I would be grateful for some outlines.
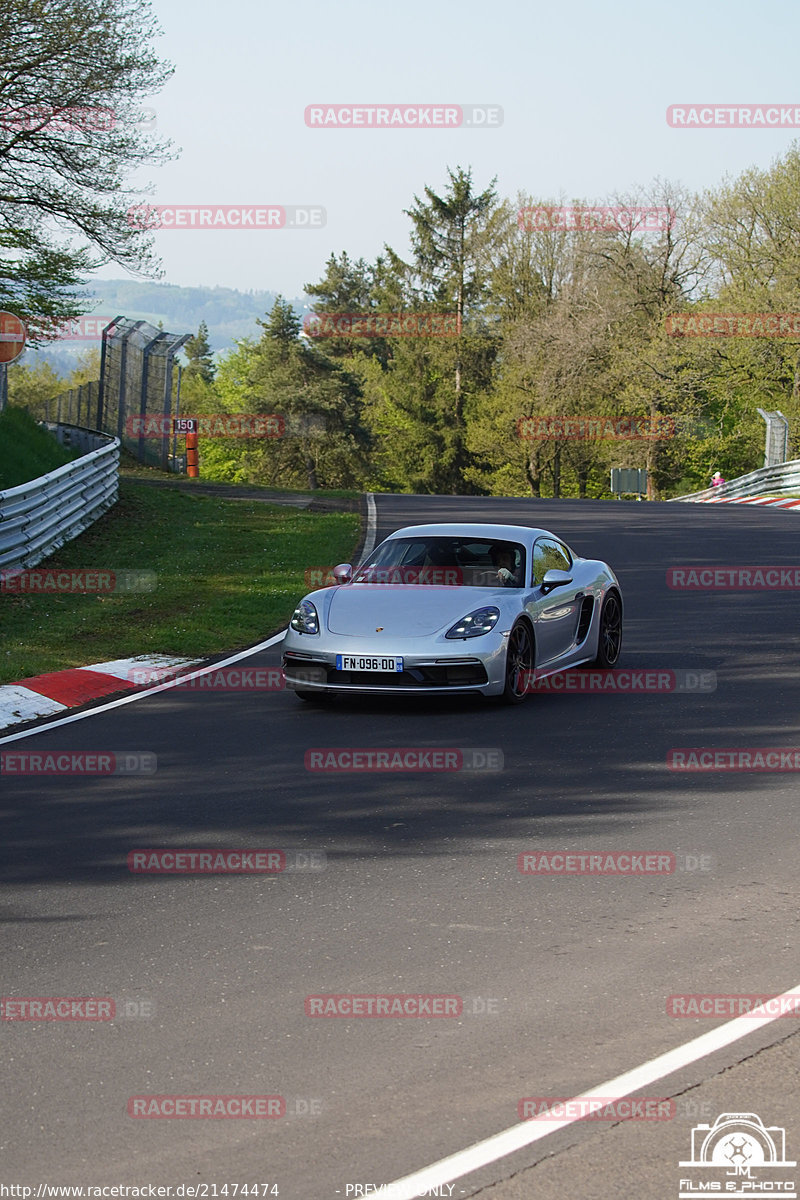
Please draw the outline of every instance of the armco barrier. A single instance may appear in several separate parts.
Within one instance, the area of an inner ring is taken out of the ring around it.
[[[800,459],[788,461],[776,466],[761,468],[727,483],[675,498],[671,502],[681,502],[702,503],[741,499],[763,495],[765,491],[783,491],[787,489],[800,489]]]
[[[120,440],[92,431],[59,426],[56,432],[61,442],[82,448],[93,443],[96,447],[78,459],[32,481],[0,492],[0,568],[33,567],[66,542],[76,537],[117,501]]]

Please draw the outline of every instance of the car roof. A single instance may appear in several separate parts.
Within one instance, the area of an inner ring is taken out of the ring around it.
[[[508,540],[529,540],[543,535],[556,538],[561,541],[555,534],[543,528],[514,525],[467,522],[441,523],[409,526],[394,531],[386,540],[403,536],[435,536],[484,537]]]

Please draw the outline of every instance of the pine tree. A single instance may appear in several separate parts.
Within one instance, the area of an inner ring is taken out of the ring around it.
[[[208,338],[208,328],[205,321],[201,321],[197,334],[188,340],[183,348],[188,360],[185,372],[190,377],[198,377],[208,383],[213,383],[216,372],[213,356]]]

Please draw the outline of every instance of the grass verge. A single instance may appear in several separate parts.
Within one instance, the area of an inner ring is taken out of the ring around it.
[[[65,464],[78,456],[78,452],[64,449],[50,432],[41,428],[26,410],[8,405],[0,414],[0,491],[24,484]]]
[[[359,516],[350,512],[323,513],[272,505],[256,500],[227,500],[168,489],[148,488],[129,479],[121,481],[119,502],[86,532],[38,566],[37,570],[80,569],[115,571],[134,569],[156,573],[157,581],[154,591],[122,594],[0,594],[0,684],[51,671],[145,653],[160,653],[199,658],[243,647],[269,635],[285,625],[298,600],[308,589],[305,570],[351,559],[359,538]]]

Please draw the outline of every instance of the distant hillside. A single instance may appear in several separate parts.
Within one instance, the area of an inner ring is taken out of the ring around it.
[[[109,318],[125,316],[135,320],[145,320],[172,333],[196,333],[202,320],[207,323],[212,351],[217,352],[233,347],[236,340],[247,337],[257,340],[262,332],[255,320],[265,319],[272,307],[278,293],[271,291],[243,291],[222,287],[183,287],[175,285],[127,280],[94,280],[86,287],[86,294],[95,301],[89,305],[90,313]],[[97,340],[60,340],[45,348],[26,350],[19,363],[29,367],[45,361],[64,378],[73,371],[81,354],[93,347],[99,348],[101,341]],[[304,297],[289,299],[300,319],[309,309],[308,299]]]
[[[261,331],[256,324],[256,318],[264,319],[273,306],[277,293],[272,291],[253,291],[245,292],[223,287],[182,287],[176,285],[125,280],[93,280],[87,287],[87,293],[98,300],[92,311],[111,317],[121,315],[136,319],[145,319],[156,325],[160,322],[171,333],[196,332],[202,320],[208,325],[211,348],[216,351],[231,347],[236,339],[246,337],[259,338]],[[294,298],[289,300],[301,317],[308,302],[306,298]]]

